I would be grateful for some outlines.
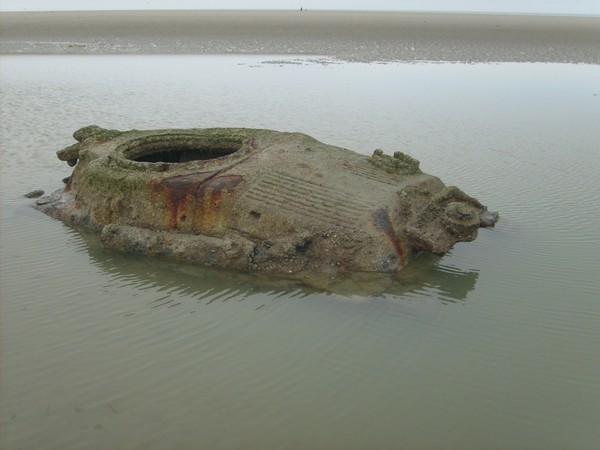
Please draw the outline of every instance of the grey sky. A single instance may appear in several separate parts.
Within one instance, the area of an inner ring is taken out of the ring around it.
[[[0,10],[9,11],[29,11],[76,10],[125,10],[148,9],[296,9],[300,8],[326,10],[388,10],[411,11],[452,11],[556,14],[600,15],[600,0],[368,0],[201,0],[0,0]]]

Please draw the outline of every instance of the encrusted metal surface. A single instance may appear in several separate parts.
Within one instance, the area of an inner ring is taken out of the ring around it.
[[[100,232],[102,244],[111,249],[163,256],[215,267],[276,272],[301,278],[311,274],[326,278],[343,273],[370,272],[397,273],[419,252],[445,253],[457,242],[475,240],[479,226],[493,226],[499,217],[455,187],[446,187],[438,178],[421,172],[418,161],[399,151],[389,156],[379,149],[370,157],[345,149],[324,144],[304,134],[252,129],[176,129],[121,132],[90,126],[74,132],[77,143],[58,152],[58,157],[75,167],[65,188],[37,201],[36,208],[58,219]]]

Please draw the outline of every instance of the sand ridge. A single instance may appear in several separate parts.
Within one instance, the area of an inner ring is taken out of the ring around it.
[[[5,12],[0,14],[0,54],[257,54],[322,55],[350,61],[413,61],[418,60],[472,62],[502,61],[519,62],[565,62],[600,64],[600,17],[468,14],[413,13],[379,12],[263,11],[99,11],[95,12]]]

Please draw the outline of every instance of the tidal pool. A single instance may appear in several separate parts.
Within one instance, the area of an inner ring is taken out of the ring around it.
[[[595,448],[600,438],[600,380],[599,221],[600,199],[596,182],[600,166],[600,66],[563,64],[344,63],[315,56],[4,56],[0,57],[1,206],[0,297],[0,448],[266,448]],[[458,186],[502,215],[495,229],[482,229],[477,241],[458,245],[444,257],[422,256],[398,281],[367,289],[350,282],[334,294],[315,291],[290,282],[232,272],[211,270],[103,250],[97,236],[69,227],[34,210],[24,194],[35,189],[56,190],[71,170],[54,153],[73,142],[72,131],[92,123],[111,129],[237,126],[304,132],[324,142],[370,154],[376,148],[404,151],[421,161],[422,169]]]

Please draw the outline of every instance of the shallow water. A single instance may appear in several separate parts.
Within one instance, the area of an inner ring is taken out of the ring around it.
[[[310,57],[226,56],[3,56],[0,60],[1,99],[0,422],[1,448],[267,448],[596,448],[600,438],[600,380],[599,221],[600,200],[596,183],[600,162],[600,66],[556,64],[355,64]],[[70,169],[56,158],[55,151],[73,143],[70,133],[91,122],[109,128],[246,126],[305,132],[322,141],[370,154],[373,149],[403,150],[420,160],[422,168],[478,198],[502,216],[495,229],[481,231],[477,241],[458,245],[447,256],[420,258],[401,281],[361,296],[358,285],[343,286],[342,294],[318,293],[289,282],[179,265],[155,259],[106,252],[94,235],[71,228],[32,209],[24,194],[34,189],[57,190]]]

